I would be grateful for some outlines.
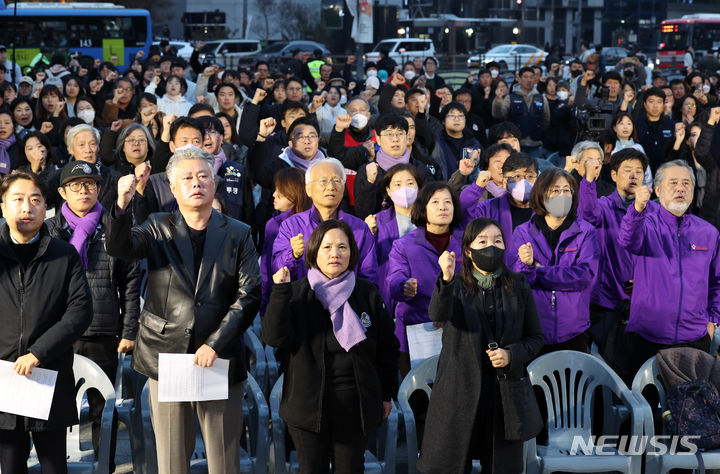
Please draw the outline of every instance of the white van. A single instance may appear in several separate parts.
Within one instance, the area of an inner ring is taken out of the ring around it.
[[[398,38],[394,39],[388,39],[381,41],[375,46],[371,52],[366,53],[365,58],[365,62],[378,62],[380,59],[380,51],[387,48],[390,57],[400,65],[407,61],[412,61],[415,57],[419,57],[423,59],[427,57],[435,57],[436,53],[433,41],[429,39],[411,38]]]
[[[245,39],[225,39],[219,40],[206,41],[203,47],[199,52],[199,60],[202,64],[207,55],[212,55],[220,62],[229,67],[234,67],[245,62],[252,62],[251,57],[258,54],[261,50],[261,45],[259,40]]]

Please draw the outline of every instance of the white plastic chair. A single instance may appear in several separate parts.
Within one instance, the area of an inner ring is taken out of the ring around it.
[[[116,400],[115,404],[118,420],[125,424],[128,433],[130,444],[133,467],[133,472],[137,474],[145,474],[145,451],[142,420],[141,394],[143,385],[148,378],[130,368],[132,355],[119,354],[115,383]]]
[[[67,431],[67,445],[68,473],[108,474],[113,412],[115,404],[115,391],[113,385],[106,375],[98,365],[86,357],[76,354],[74,356],[73,368],[76,390],[76,404],[79,415],[81,410],[85,393],[92,388],[98,390],[105,400],[105,404],[102,415],[100,442],[98,456],[98,460],[94,462],[94,451],[92,446],[88,449],[82,449],[80,443],[80,425],[70,426]],[[30,466],[29,471],[35,473],[40,471],[40,464]]]
[[[573,441],[577,435],[587,443],[592,439],[594,424],[599,421],[592,418],[596,392],[607,388],[627,408],[630,415],[630,436],[641,436],[643,432],[644,412],[640,402],[608,365],[597,357],[576,351],[557,351],[540,357],[528,366],[528,372],[533,385],[543,390],[548,414],[548,436],[547,445],[537,445],[534,439],[529,442],[526,454],[526,471],[530,473],[540,472],[547,473],[558,471],[571,472],[596,472],[619,471],[631,474],[641,473],[642,454],[626,455],[618,453],[614,455],[599,455],[595,447],[588,456],[580,450],[571,456]],[[603,435],[618,435],[618,432],[604,432]],[[604,447],[606,453],[610,448]]]

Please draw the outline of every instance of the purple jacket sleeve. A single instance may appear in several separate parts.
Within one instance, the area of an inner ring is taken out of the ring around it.
[[[292,248],[289,240],[296,235],[288,224],[288,219],[281,224],[277,237],[273,245],[272,258],[272,273],[276,272],[281,268],[286,266],[290,271],[292,280],[295,281],[297,278],[297,269],[301,267],[303,263],[303,258],[296,259],[293,254]],[[306,239],[310,236],[304,236]]]
[[[464,188],[460,195],[460,200],[461,208],[466,215],[470,209],[477,206],[479,201],[482,197],[485,188],[480,187],[474,182],[468,186]]]
[[[597,227],[599,220],[600,222],[599,215],[600,210],[598,205],[598,201],[596,187],[596,181],[589,182],[584,177],[580,182],[578,196],[578,208],[577,213],[579,217]]]
[[[360,265],[358,273],[359,276],[372,282],[377,285],[381,284],[377,278],[377,258],[375,245],[375,239],[367,226],[365,226],[363,230],[364,235],[362,244],[359,250],[362,261],[358,263]]]
[[[709,286],[708,297],[708,313],[709,321],[720,325],[720,240],[717,240],[713,255],[713,258],[710,264]]]
[[[622,220],[618,237],[618,243],[630,252],[634,254],[639,254],[644,242],[644,228],[645,217],[648,212],[647,206],[641,214],[637,212],[634,205],[630,205],[627,212]]]
[[[558,265],[529,267],[521,263],[521,272],[536,286],[547,290],[564,291],[580,291],[590,286],[597,275],[600,255],[600,251],[597,242],[595,229],[594,229],[584,235],[583,240],[578,245],[580,253],[578,261],[575,265],[567,266]]]
[[[399,241],[395,241],[392,246],[389,256],[388,265],[388,274],[385,284],[389,288],[388,292],[395,301],[407,302],[411,299],[404,296],[403,287],[406,281],[411,278],[410,271],[410,265],[407,257],[404,253],[402,247],[398,245]]]

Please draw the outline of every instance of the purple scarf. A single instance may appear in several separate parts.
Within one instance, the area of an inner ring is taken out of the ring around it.
[[[89,236],[93,234],[99,222],[103,208],[98,201],[93,208],[86,216],[82,218],[78,216],[71,210],[66,201],[62,206],[61,211],[71,230],[73,231],[69,243],[75,247],[80,256],[83,268],[87,270],[88,264],[87,250],[85,243]]]
[[[11,169],[11,160],[9,155],[8,150],[11,146],[17,142],[17,138],[13,132],[8,139],[0,139],[0,174],[6,174],[10,173]]]
[[[378,165],[385,171],[386,171],[393,166],[399,164],[405,164],[409,163],[410,157],[410,150],[407,148],[403,155],[399,157],[393,157],[385,152],[380,148],[376,153],[376,160]]]
[[[329,311],[334,333],[341,346],[348,352],[353,346],[366,339],[364,326],[348,302],[349,298],[355,288],[355,274],[351,271],[346,271],[337,278],[329,279],[317,268],[310,268],[307,277],[311,287],[325,309]]]
[[[214,156],[214,170],[215,174],[217,174],[220,168],[227,160],[226,156],[221,146],[219,153],[215,155]]]
[[[317,161],[324,159],[324,155],[319,150],[313,158],[309,160],[307,160],[296,155],[293,151],[291,147],[287,147],[285,151],[286,155],[290,160],[293,166],[302,170],[302,171],[306,171],[310,165]]]

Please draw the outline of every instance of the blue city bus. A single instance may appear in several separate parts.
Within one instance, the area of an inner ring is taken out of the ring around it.
[[[8,58],[12,60],[12,48],[14,44],[17,64],[22,67],[29,64],[40,51],[40,47],[47,47],[51,52],[76,53],[108,61],[114,56],[118,58],[116,65],[121,71],[127,69],[138,51],[143,50],[147,56],[152,40],[150,11],[142,9],[129,9],[110,3],[22,3],[5,5],[4,0],[0,0],[0,44],[7,46]]]

